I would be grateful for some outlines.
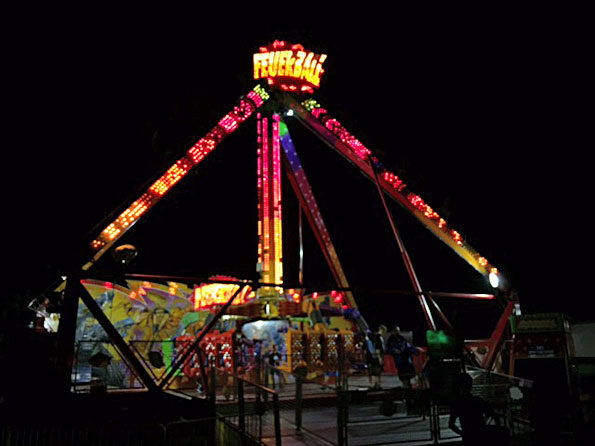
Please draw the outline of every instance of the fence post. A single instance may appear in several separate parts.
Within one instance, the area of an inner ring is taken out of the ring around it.
[[[265,411],[265,408],[262,402],[262,392],[259,386],[256,389],[256,411],[258,415],[258,420],[259,426],[258,424],[259,434],[258,438],[260,442],[262,439],[262,417]]]
[[[295,420],[296,430],[300,430],[302,425],[302,404],[303,400],[302,395],[302,383],[303,383],[302,379],[301,374],[295,374],[296,390],[296,395],[295,416]]]
[[[347,413],[346,395],[347,393],[339,388],[337,388],[337,429],[337,442],[338,446],[347,446],[347,422],[346,411]]]
[[[209,383],[210,381],[209,392],[209,399],[215,403],[216,399],[216,374],[215,365],[211,360],[210,374],[210,378]]]
[[[263,369],[264,379],[263,386],[267,388],[268,388],[268,366],[265,364],[263,364],[264,370]],[[267,392],[263,392],[264,408],[268,404],[269,398],[269,393]]]
[[[279,404],[279,398],[276,392],[273,395],[273,405],[274,415],[275,437],[275,442],[276,446],[281,446],[282,443],[281,438],[280,417]]]
[[[269,387],[269,380],[270,372],[268,364],[264,363],[264,385],[265,387]],[[274,377],[273,379],[273,385],[274,383]]]
[[[242,379],[237,379],[237,390],[239,418],[239,427],[242,433],[244,439],[245,433],[245,412],[244,389],[244,384]]]
[[[438,408],[435,402],[431,401],[430,411],[431,417],[431,425],[432,439],[434,444],[438,444],[440,439],[440,424],[438,412]]]
[[[337,350],[338,356],[337,360],[336,383],[335,385],[343,390],[348,390],[344,385],[344,369],[345,361],[343,345],[343,337],[339,334],[337,344]]]
[[[171,444],[170,440],[168,436],[168,431],[166,425],[162,424],[157,424],[162,428],[163,432],[163,444],[167,446],[167,445]]]
[[[255,358],[255,363],[256,383],[260,385],[262,385],[262,367],[260,355]]]

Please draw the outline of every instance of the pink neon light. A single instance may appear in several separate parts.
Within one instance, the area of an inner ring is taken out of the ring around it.
[[[258,253],[258,263],[264,266],[263,259],[263,221],[262,208],[261,204],[263,191],[262,190],[262,127],[261,114],[260,111],[257,115],[257,181],[258,207]]]
[[[240,102],[239,106],[234,107],[234,111],[235,117],[238,122],[242,122],[246,120],[253,113],[257,107],[253,101],[249,101],[242,99]],[[262,104],[262,97],[260,101]]]
[[[279,125],[281,116],[273,115],[272,120],[257,114],[259,119],[257,132],[258,136],[257,167],[259,210],[258,232],[259,236],[258,257],[262,265],[262,278],[264,282],[282,283],[282,241],[281,198],[281,169]],[[269,120],[272,135],[270,140],[269,133]]]
[[[316,108],[312,110],[312,114],[318,119],[321,116],[325,114],[327,114],[327,110],[323,108]]]
[[[263,218],[263,273],[263,281],[270,282],[270,246],[269,195],[269,164],[268,160],[269,156],[268,129],[268,119],[263,117],[262,122],[262,182],[263,198],[262,202]]]
[[[219,125],[222,127],[229,133],[235,130],[238,126],[238,122],[237,122],[233,113],[230,113],[223,118],[219,121]]]
[[[256,107],[260,107],[264,102],[263,98],[257,93],[255,91],[251,91],[251,92],[247,94],[247,97],[252,100]]]

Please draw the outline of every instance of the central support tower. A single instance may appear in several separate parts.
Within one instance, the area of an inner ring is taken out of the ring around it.
[[[280,141],[280,115],[275,113],[257,114],[257,132],[258,138],[257,161],[258,219],[258,257],[257,270],[261,275],[261,283],[273,283],[279,286],[264,287],[259,289],[259,297],[268,297],[279,296],[282,292],[283,273],[282,254],[282,215],[281,192],[281,164]]]

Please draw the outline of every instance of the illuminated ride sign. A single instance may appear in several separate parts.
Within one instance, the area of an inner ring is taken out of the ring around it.
[[[235,284],[215,283],[211,283],[209,284],[203,284],[194,288],[194,306],[195,310],[206,309],[214,305],[223,305],[230,299],[240,286]],[[232,304],[233,305],[240,305],[247,302],[251,289],[250,287],[244,286],[242,291],[237,295]],[[222,278],[225,280],[236,280],[225,276],[216,276],[216,278]]]
[[[253,55],[254,67],[254,79],[262,79],[266,78],[269,85],[285,91],[311,93],[320,86],[321,77],[324,72],[322,65],[327,58],[327,54],[318,54],[306,51],[301,44],[292,44],[282,41],[277,41],[266,47],[260,47],[260,52]]]

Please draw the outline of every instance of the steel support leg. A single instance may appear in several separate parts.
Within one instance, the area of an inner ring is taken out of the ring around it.
[[[400,251],[410,279],[417,294],[424,315],[427,323],[431,330],[435,330],[436,326],[430,309],[418,279],[407,251],[388,207],[381,187],[379,183],[377,173],[372,161],[369,158],[369,162],[374,175],[374,180],[381,200]]]
[[[80,290],[81,290],[80,297],[91,313],[105,331],[109,338],[122,356],[124,360],[148,390],[156,390],[157,387],[153,379],[139,360],[126,342],[104,313],[98,304],[85,289],[81,285]]]
[[[210,322],[205,326],[197,337],[193,342],[176,361],[172,366],[169,372],[163,380],[159,384],[159,388],[161,389],[165,388],[177,371],[185,362],[195,349],[197,348],[204,337],[211,329],[215,324],[225,313],[232,303],[245,286],[238,286],[238,289],[224,305]]]

